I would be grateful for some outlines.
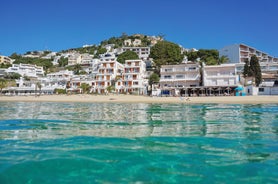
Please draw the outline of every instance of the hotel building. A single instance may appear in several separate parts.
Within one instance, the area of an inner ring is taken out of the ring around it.
[[[22,76],[33,77],[35,78],[44,76],[44,71],[43,67],[29,64],[25,64],[19,63],[21,64],[13,64],[11,68],[10,66],[6,71],[6,73],[17,73],[21,75]]]
[[[146,78],[146,65],[144,61],[140,60],[126,60],[125,62],[124,69],[121,80],[118,80],[116,83],[116,92],[123,93],[125,92],[139,94],[146,94],[147,87],[148,83],[148,81]]]
[[[256,55],[261,63],[278,63],[278,58],[276,57],[270,56],[270,55],[266,53],[249,46],[244,44],[236,44],[232,45],[226,46],[225,47],[219,50],[219,57],[224,56],[228,57],[229,61],[229,63],[244,63],[247,59],[251,60],[250,59],[252,55]]]
[[[162,91],[162,96],[165,92],[165,95],[186,95],[192,91],[190,90],[194,88],[200,86],[200,81],[201,77],[200,72],[200,68],[199,64],[195,63],[182,63],[184,64],[174,65],[162,65],[160,70],[161,76],[159,84]]]
[[[95,92],[102,93],[106,93],[106,90],[108,86],[113,86],[114,84],[112,83],[116,82],[116,78],[117,76],[121,76],[124,70],[124,66],[121,63],[117,62],[117,61],[115,56],[110,56],[108,57],[104,57],[100,59],[100,63],[98,67],[98,72],[96,75],[96,80],[94,84],[93,82],[93,91]]]
[[[232,64],[212,65],[208,66],[204,64],[203,65],[202,71],[203,75],[203,86],[205,89],[207,94],[212,95],[210,94],[221,95],[224,93],[228,94],[238,86],[239,82],[239,75],[236,74],[236,65]]]

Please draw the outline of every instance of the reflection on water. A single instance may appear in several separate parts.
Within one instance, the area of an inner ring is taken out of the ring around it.
[[[94,136],[117,137],[141,137],[164,136],[174,137],[197,136],[215,137],[233,139],[240,139],[245,138],[249,140],[258,139],[262,136],[272,139],[277,139],[277,115],[278,109],[276,105],[242,105],[208,104],[204,105],[170,104],[130,104],[108,103],[99,104],[79,103],[47,103],[1,103],[0,125],[1,133],[1,139],[41,139],[78,136]]]
[[[0,102],[0,183],[91,183],[194,183],[198,182],[205,183],[277,183],[278,133],[278,105],[204,104],[143,104],[99,103],[46,103]]]

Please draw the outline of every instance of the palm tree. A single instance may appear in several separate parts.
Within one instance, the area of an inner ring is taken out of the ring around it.
[[[3,88],[7,87],[7,81],[4,79],[0,79],[0,94],[2,94],[2,92]]]
[[[83,93],[88,93],[90,87],[89,84],[83,83],[81,85],[82,93],[85,94]]]
[[[80,74],[80,70],[82,70],[82,68],[80,64],[76,64],[75,66],[74,64],[73,72],[74,70],[74,74],[79,75]]]
[[[230,59],[226,56],[221,56],[218,61],[218,64],[222,64],[228,62],[229,60]]]
[[[37,82],[35,88],[35,96],[37,96],[37,89],[39,89],[39,95],[38,96],[42,95],[41,94],[41,90],[42,86],[40,82]]]

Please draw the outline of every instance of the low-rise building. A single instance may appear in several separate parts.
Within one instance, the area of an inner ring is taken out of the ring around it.
[[[195,63],[189,63],[191,62],[187,63],[183,63],[178,65],[162,65],[160,71],[161,77],[159,82],[161,90],[162,95],[171,95],[169,96],[176,95],[182,95],[187,96],[191,91],[197,87],[200,87],[201,77],[200,72],[200,68],[199,64]]]
[[[77,53],[70,55],[68,58],[68,64],[69,66],[78,64],[82,65],[86,65],[89,66],[93,59],[94,58],[90,55],[85,53],[86,54],[82,54]]]
[[[0,54],[0,64],[12,64],[14,60],[6,56],[1,56]]]
[[[21,64],[13,64],[11,68],[10,66],[6,71],[6,73],[17,73],[21,75],[22,76],[30,77],[34,77],[35,78],[44,76],[44,71],[43,67],[29,64],[25,64],[19,63]]]
[[[239,75],[237,75],[236,68],[235,64],[231,64],[211,65],[207,65],[203,64],[203,66],[202,70],[203,76],[202,81],[203,79],[203,85],[206,91],[207,91],[206,94],[212,95],[221,95],[225,94],[230,95],[230,94],[239,84]]]
[[[132,51],[136,53],[137,53],[138,57],[143,60],[145,60],[149,57],[150,51],[150,47],[122,47],[122,48],[121,52]]]

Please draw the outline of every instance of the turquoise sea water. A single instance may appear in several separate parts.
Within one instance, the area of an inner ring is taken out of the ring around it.
[[[0,102],[0,183],[47,183],[51,184],[58,183],[278,183],[278,104],[264,105],[208,104],[149,104],[99,103],[62,103]]]

